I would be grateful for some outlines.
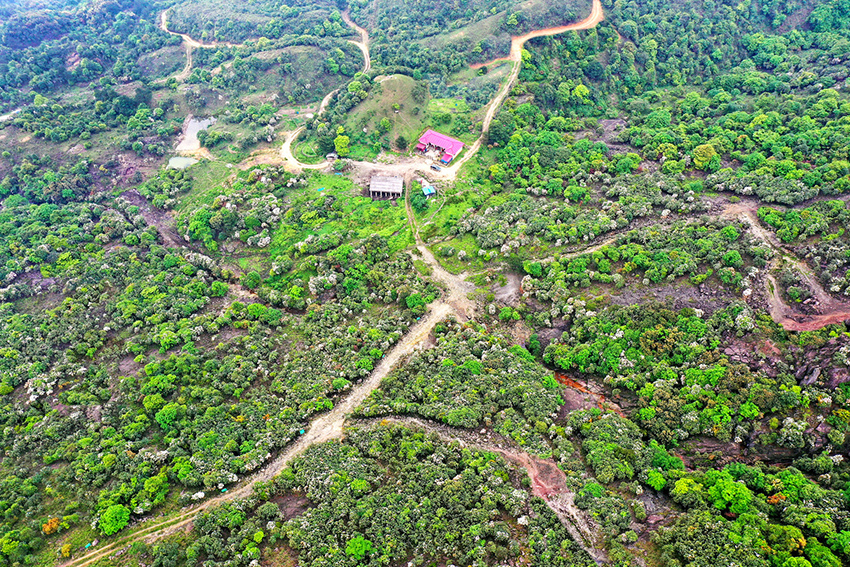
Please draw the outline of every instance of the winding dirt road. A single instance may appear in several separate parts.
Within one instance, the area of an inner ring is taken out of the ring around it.
[[[198,48],[237,47],[244,44],[235,44],[228,42],[217,42],[206,43],[196,40],[189,35],[176,32],[169,30],[167,24],[167,18],[168,10],[164,10],[160,15],[159,22],[159,28],[166,33],[182,38],[186,53],[187,62],[182,72],[174,76],[179,81],[185,81],[191,73],[192,63],[192,50]],[[369,50],[368,46],[369,42],[369,36],[367,31],[359,26],[351,20],[348,11],[342,12],[342,17],[346,24],[357,32],[361,38],[360,41],[348,40],[348,42],[358,47],[364,56],[364,67],[363,72],[368,72],[371,68],[371,63]]]
[[[749,225],[751,233],[773,250],[775,256],[768,265],[765,280],[765,294],[768,310],[772,318],[787,331],[811,331],[820,329],[825,326],[850,320],[850,303],[842,301],[834,297],[825,290],[807,264],[792,255],[783,245],[774,233],[762,226],[757,216],[758,202],[744,201],[727,207],[720,216],[734,216]],[[784,265],[791,268],[808,288],[818,303],[816,308],[820,313],[815,315],[800,313],[782,300],[779,285],[772,273]]]
[[[767,267],[768,272],[765,278],[765,294],[768,310],[774,321],[788,331],[814,331],[831,324],[841,323],[850,320],[850,303],[835,298],[824,289],[808,265],[788,252],[775,234],[762,226],[757,216],[758,203],[746,201],[726,207],[721,216],[733,216],[748,224],[753,235],[772,249],[775,255]],[[772,273],[784,265],[791,268],[808,288],[818,303],[816,308],[820,313],[812,315],[800,313],[782,300],[779,285]]]
[[[436,435],[445,443],[457,442],[461,447],[497,453],[509,462],[526,470],[531,482],[532,493],[542,499],[556,515],[567,530],[571,537],[599,566],[608,563],[608,558],[600,531],[594,520],[586,513],[574,505],[574,493],[568,489],[565,474],[553,460],[536,457],[515,446],[513,442],[500,436],[496,440],[488,438],[473,430],[462,430],[428,420],[407,416],[391,416],[366,420],[362,422],[384,425],[390,423],[412,426]]]
[[[219,42],[205,43],[197,41],[190,36],[186,34],[170,31],[167,26],[167,16],[168,10],[161,12],[159,26],[161,30],[169,34],[181,37],[185,45],[195,48],[206,48],[229,47],[234,47],[235,45],[228,42]]]
[[[438,172],[430,171],[430,174],[442,179],[454,180],[462,166],[476,154],[486,139],[490,125],[496,113],[515,83],[521,68],[522,48],[527,41],[535,38],[556,35],[569,31],[591,29],[604,20],[604,12],[600,0],[593,0],[590,16],[580,21],[562,26],[532,31],[520,36],[512,36],[510,56],[487,63],[491,64],[497,61],[513,61],[513,68],[508,78],[488,105],[482,124],[482,132],[478,139],[465,151],[463,156],[449,166]],[[343,16],[346,22],[361,34],[361,43],[352,42],[361,47],[366,58],[367,66],[371,66],[368,54],[368,34],[351,21],[346,12]],[[327,165],[327,161],[320,164],[302,164],[296,160],[287,146],[286,152],[282,148],[281,155],[298,169],[319,169]],[[423,159],[420,163],[404,165],[407,170],[429,171],[430,163]],[[368,166],[372,164],[358,162],[359,165]]]
[[[462,280],[463,276],[455,276],[444,270],[427,248],[419,244],[418,249],[424,260],[431,267],[433,275],[448,291],[445,297],[431,303],[426,314],[390,351],[369,376],[335,404],[332,410],[313,419],[303,435],[283,450],[277,457],[258,472],[241,483],[234,489],[197,505],[185,508],[175,515],[167,518],[149,520],[137,530],[101,547],[65,563],[67,567],[84,567],[106,558],[136,541],[151,542],[189,526],[201,511],[234,499],[249,496],[255,483],[269,481],[282,471],[291,461],[313,445],[342,437],[345,420],[380,384],[393,368],[425,343],[434,327],[448,316],[455,316],[464,321],[474,315],[475,304],[467,297],[473,286]],[[411,216],[409,221],[415,225],[415,221]]]
[[[348,40],[351,43],[360,49],[364,58],[364,66],[363,73],[368,72],[371,68],[371,63],[369,47],[369,34],[365,29],[359,26],[354,22],[350,18],[349,10],[345,10],[342,14],[342,18],[348,26],[357,31],[360,36],[360,41]]]
[[[84,555],[67,562],[66,566],[83,567],[104,559],[137,541],[153,541],[190,526],[199,513],[209,508],[234,499],[250,495],[256,482],[269,481],[311,445],[342,437],[345,421],[363,400],[380,385],[381,381],[396,366],[425,342],[436,324],[451,314],[463,320],[474,317],[475,303],[467,297],[472,288],[464,279],[465,274],[455,276],[446,271],[420,241],[410,206],[406,200],[409,221],[417,238],[417,248],[423,259],[431,267],[433,276],[449,290],[446,297],[432,303],[426,316],[409,330],[403,339],[393,348],[369,377],[355,387],[328,412],[314,419],[301,437],[282,451],[277,457],[256,474],[242,482],[237,488],[195,506],[186,508],[171,517],[150,520],[134,531]],[[531,478],[534,493],[544,499],[565,525],[574,539],[599,563],[605,561],[594,535],[572,503],[572,495],[565,491],[558,479],[556,465],[493,445],[490,450],[498,451],[508,459],[526,468]],[[771,315],[788,330],[811,330],[850,318],[850,307],[815,316],[800,316],[782,302],[773,275],[767,274],[767,281]],[[754,235],[789,260],[773,234],[761,227],[751,208],[733,205],[726,208],[722,216],[738,217],[749,225]],[[605,245],[608,241],[588,248],[584,252]]]
[[[186,54],[186,64],[183,70],[173,77],[180,82],[185,81],[191,73],[193,61],[192,56],[193,49],[200,48],[234,47],[234,44],[223,42],[203,43],[196,40],[186,34],[170,31],[167,26],[167,16],[168,10],[164,10],[160,15],[159,24],[159,28],[166,33],[182,38]]]
[[[576,23],[533,31],[520,36],[512,36],[510,56],[488,63],[491,64],[497,61],[509,61],[513,62],[513,68],[507,80],[490,103],[482,123],[482,134],[460,159],[444,170],[444,174],[454,179],[461,167],[477,153],[489,132],[490,125],[496,113],[518,78],[522,63],[522,49],[525,43],[531,39],[561,34],[573,30],[584,30],[596,27],[604,18],[604,12],[600,0],[593,0],[591,12],[587,18]]]
[[[292,152],[291,145],[297,138],[304,129],[303,125],[287,135],[284,143],[281,148],[280,153],[281,158],[286,162],[290,163],[299,169],[321,169],[327,166],[329,162],[325,161],[315,164],[305,164],[298,161]],[[342,17],[346,24],[360,34],[360,41],[348,40],[348,42],[358,47],[362,52],[364,59],[363,73],[368,72],[371,68],[371,61],[369,47],[369,36],[367,31],[359,26],[351,20],[348,10],[342,12]],[[326,109],[332,98],[340,89],[335,89],[326,95],[322,100],[316,113],[317,116],[321,115]]]

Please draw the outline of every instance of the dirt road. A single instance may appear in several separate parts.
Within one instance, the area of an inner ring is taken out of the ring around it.
[[[8,113],[1,116],[0,117],[0,122],[4,122],[12,119],[16,114],[20,113],[23,109],[23,107],[14,110]]]
[[[186,509],[177,515],[166,519],[155,521],[141,530],[119,539],[112,543],[67,562],[66,566],[82,567],[103,559],[135,541],[152,541],[189,525],[204,510],[231,500],[249,496],[255,483],[268,481],[278,474],[294,459],[312,445],[341,437],[345,420],[366,397],[379,386],[382,379],[400,362],[423,344],[435,326],[447,316],[455,313],[455,309],[448,303],[438,300],[430,305],[429,311],[382,360],[376,369],[361,383],[354,387],[348,395],[337,403],[332,410],[314,419],[303,435],[281,452],[278,457],[236,488],[196,506]]]
[[[304,129],[303,125],[294,131],[289,133],[284,143],[281,148],[280,155],[284,160],[299,169],[322,169],[328,165],[327,161],[320,162],[319,164],[304,164],[298,161],[292,153],[291,148],[292,143]],[[317,111],[316,116],[321,115],[329,104],[331,99],[340,89],[335,89],[326,95],[322,100]]]
[[[364,57],[364,66],[363,73],[368,72],[371,68],[371,63],[369,47],[369,35],[367,31],[359,26],[350,19],[349,10],[345,10],[342,14],[342,17],[346,24],[358,32],[361,38],[359,42],[351,40],[348,42],[358,47],[361,51]]]
[[[281,148],[280,155],[284,161],[297,169],[322,169],[328,165],[327,161],[320,162],[319,164],[304,164],[298,161],[292,153],[291,148],[292,143],[304,129],[303,125],[289,134]],[[351,20],[347,9],[342,15],[344,21],[360,35],[361,41],[347,40],[360,49],[364,57],[364,67],[361,71],[365,73],[371,69],[371,61],[369,49],[369,36],[367,31],[359,26]],[[320,116],[326,109],[332,98],[340,89],[335,89],[326,95],[322,100],[316,113],[316,116]]]
[[[767,266],[768,273],[765,279],[767,307],[772,318],[787,331],[811,331],[820,329],[825,326],[850,320],[850,303],[835,298],[826,291],[808,265],[788,252],[774,233],[764,228],[760,223],[757,216],[758,203],[750,201],[743,201],[726,207],[720,216],[734,216],[749,225],[751,234],[774,250],[775,257]],[[800,313],[783,301],[779,290],[780,286],[771,272],[784,266],[788,267],[797,274],[818,302],[817,307],[819,314],[813,315]]]
[[[256,482],[268,481],[278,474],[295,458],[312,445],[341,437],[345,420],[380,384],[393,368],[425,343],[436,324],[451,315],[466,319],[474,315],[474,303],[466,297],[473,287],[459,276],[452,275],[442,268],[427,248],[421,245],[417,247],[424,260],[432,269],[433,276],[447,288],[448,292],[445,298],[431,303],[425,316],[411,328],[401,341],[395,345],[374,370],[364,381],[353,388],[348,395],[337,401],[332,410],[315,418],[300,437],[261,470],[232,490],[195,506],[185,509],[175,516],[155,521],[135,532],[68,562],[65,566],[84,567],[103,559],[135,541],[153,541],[186,527],[204,510],[227,501],[250,495]],[[415,219],[410,215],[409,221],[415,227]],[[129,191],[128,197],[135,197]]]
[[[566,475],[558,467],[554,461],[544,459],[531,455],[517,447],[509,440],[497,435],[495,439],[487,437],[473,430],[461,430],[420,418],[405,416],[392,416],[367,420],[363,422],[394,423],[416,427],[435,434],[445,442],[456,442],[461,446],[500,454],[507,461],[526,470],[530,480],[533,494],[541,498],[556,515],[569,533],[572,539],[588,553],[598,565],[606,564],[608,560],[607,554],[604,550],[603,538],[594,520],[586,513],[575,506],[573,493],[567,488]]]
[[[785,303],[782,299],[779,292],[779,285],[773,275],[769,274],[766,277],[766,293],[768,301],[768,310],[772,318],[786,330],[799,332],[818,330],[828,325],[841,323],[850,320],[850,304],[836,301],[825,309],[821,308],[823,313],[815,315],[801,314]]]
[[[532,31],[520,36],[512,37],[510,56],[487,63],[507,60],[513,62],[513,68],[507,80],[490,103],[482,123],[482,134],[466,152],[462,158],[443,171],[446,175],[454,179],[462,166],[478,152],[488,133],[491,122],[502,103],[511,90],[518,77],[521,68],[522,48],[527,41],[533,38],[556,35],[573,30],[584,30],[593,28],[604,20],[604,14],[600,0],[593,0],[591,12],[589,16],[583,20],[572,24]]]
[[[103,559],[135,541],[152,541],[188,526],[201,511],[230,500],[249,495],[255,482],[269,480],[279,473],[286,465],[312,445],[340,437],[346,419],[361,402],[380,385],[381,380],[399,363],[423,344],[437,323],[451,314],[464,319],[474,317],[475,303],[467,297],[473,287],[464,280],[464,274],[457,276],[448,273],[420,241],[412,211],[408,206],[409,221],[417,238],[417,248],[423,259],[432,269],[433,276],[448,289],[447,297],[432,303],[428,312],[385,357],[370,376],[339,401],[331,411],[314,419],[300,438],[285,449],[263,469],[231,491],[193,507],[187,508],[172,517],[148,521],[142,528],[64,564],[69,566],[82,567]],[[570,533],[598,562],[600,556],[589,551],[597,548],[591,536],[576,527],[576,513],[570,497],[554,498],[560,490],[556,471],[535,461],[494,447],[508,458],[522,463],[532,477],[534,491],[548,502],[566,525],[572,524]],[[600,0],[594,0],[592,15],[577,24],[529,33],[512,41],[512,59],[516,51],[515,67],[509,79],[491,103],[486,116],[482,136],[462,160],[447,170],[453,178],[462,164],[479,148],[497,108],[509,91],[518,74],[522,44],[533,37],[562,33],[571,29],[587,29],[602,20]],[[850,307],[836,300],[828,304],[830,311],[817,316],[803,317],[789,314],[790,309],[779,298],[774,278],[768,274],[766,282],[773,287],[769,292],[771,315],[788,330],[807,330],[850,318]],[[730,206],[725,213],[739,216],[749,224],[754,235],[788,258],[773,234],[761,227],[751,208],[736,210]],[[369,167],[402,171],[427,170],[427,163],[383,165],[364,164]],[[815,294],[828,296],[810,272],[799,260],[793,259],[802,274],[809,274]],[[288,136],[280,154],[298,165],[291,153],[291,142],[300,132],[300,128]],[[188,46],[209,47],[215,45],[201,44],[182,34]],[[585,253],[609,243],[605,241],[578,253]],[[324,168],[324,164],[298,166],[305,169]],[[166,17],[163,12],[160,25],[166,30]],[[331,98],[332,92],[322,102],[323,108]]]
[[[234,44],[227,42],[221,42],[205,43],[197,41],[186,34],[170,31],[167,26],[167,16],[168,10],[164,10],[160,15],[159,22],[159,28],[166,33],[182,38],[186,55],[186,64],[183,70],[173,77],[179,82],[183,82],[188,78],[191,73],[193,62],[193,49],[200,48],[234,47]]]
[[[398,364],[424,343],[436,324],[451,314],[463,319],[474,317],[475,303],[467,297],[472,288],[462,275],[456,276],[447,272],[424,245],[418,242],[417,248],[423,259],[431,267],[433,277],[445,286],[448,292],[445,298],[432,303],[426,316],[411,328],[404,338],[393,348],[369,377],[358,385],[329,412],[314,419],[301,437],[285,449],[263,469],[231,491],[193,507],[184,509],[176,515],[168,518],[153,520],[136,531],[65,564],[82,567],[103,559],[136,541],[154,541],[189,526],[200,512],[221,503],[251,494],[255,482],[270,480],[311,445],[340,437],[347,418],[364,399],[379,386],[382,379]],[[586,549],[597,562],[603,561],[594,539],[593,531],[582,527],[582,517],[572,504],[572,495],[564,492],[557,476],[557,467],[499,447],[492,447],[507,458],[524,466],[531,476],[533,490],[557,513],[576,541]],[[773,275],[767,274],[767,282],[771,316],[790,330],[810,330],[850,318],[850,307],[837,308],[818,316],[800,316],[782,302]],[[754,235],[772,247],[776,244],[774,235],[760,226],[751,208],[743,208],[732,205],[723,212],[727,216],[738,216],[748,223]],[[409,221],[416,235],[416,224],[411,210],[408,206]]]
[[[292,153],[292,144],[304,129],[304,125],[288,134],[280,150],[280,156],[284,161],[286,163],[293,165],[296,170],[305,170],[322,169],[328,166],[328,161],[323,161],[317,164],[305,164],[297,160]]]
[[[164,10],[160,16],[159,26],[161,30],[169,34],[181,37],[184,43],[189,46],[195,48],[206,48],[229,47],[233,47],[237,45],[227,42],[218,42],[206,43],[200,42],[190,37],[189,35],[171,31],[167,28],[167,16],[168,10]]]
[[[412,327],[402,340],[383,358],[378,366],[367,379],[353,388],[350,393],[329,412],[321,415],[312,422],[304,434],[298,440],[288,447],[273,461],[240,488],[233,491],[227,500],[250,495],[254,482],[270,480],[284,469],[286,465],[312,445],[339,438],[343,435],[343,425],[347,417],[379,386],[381,382],[398,363],[411,354],[424,343],[435,326],[455,310],[447,303],[438,301],[432,304],[428,314]]]
[[[511,90],[518,77],[521,66],[521,58],[522,48],[527,41],[533,38],[556,35],[573,30],[591,29],[604,20],[604,13],[600,0],[593,0],[591,12],[588,17],[578,22],[568,25],[537,30],[512,38],[510,56],[500,60],[508,60],[513,62],[513,68],[508,78],[488,105],[482,125],[482,132],[479,138],[465,151],[463,156],[448,167],[443,168],[440,172],[429,172],[440,179],[455,180],[460,168],[478,152],[488,133],[491,122],[502,103]],[[360,33],[362,38],[360,43],[355,42],[364,52],[367,64],[370,68],[370,60],[368,54],[368,34],[351,21],[347,14],[343,14],[345,21]],[[416,165],[407,165],[405,169],[412,170],[429,171],[430,163],[421,158]],[[304,169],[315,169],[315,166],[301,165],[290,153],[284,154],[283,149],[281,155],[294,166]]]

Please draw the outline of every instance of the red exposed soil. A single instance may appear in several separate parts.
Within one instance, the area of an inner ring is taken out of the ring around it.
[[[531,480],[533,494],[547,501],[553,496],[560,495],[567,492],[566,479],[565,473],[557,467],[554,462],[544,460],[532,457],[526,453],[517,453],[513,454],[503,453],[510,459],[514,460],[524,468],[528,473]]]
[[[603,394],[591,391],[584,385],[563,373],[556,371],[554,375],[556,381],[570,389],[574,390],[583,394],[595,401],[597,407],[603,410],[612,411],[625,418],[626,416],[618,406],[612,402],[608,402]]]
[[[779,294],[779,287],[773,275],[767,275],[768,289],[768,308],[772,318],[786,330],[799,332],[818,330],[828,325],[844,323],[850,319],[850,305],[834,300],[822,306],[823,314],[801,314],[783,302]]]

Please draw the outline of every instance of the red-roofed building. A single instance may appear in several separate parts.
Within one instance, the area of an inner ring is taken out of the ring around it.
[[[442,153],[441,163],[448,164],[461,152],[465,144],[458,140],[429,129],[419,138],[416,150],[424,152],[433,148],[439,149]]]

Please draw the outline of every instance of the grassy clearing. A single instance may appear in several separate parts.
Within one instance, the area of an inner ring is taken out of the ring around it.
[[[358,159],[367,159],[377,154],[381,145],[394,147],[399,136],[406,138],[410,148],[427,127],[456,137],[470,145],[477,137],[478,133],[472,127],[471,119],[472,113],[467,103],[461,99],[452,98],[430,99],[426,88],[413,78],[403,75],[378,78],[372,89],[369,97],[354,108],[345,124],[346,130],[352,138],[351,155]]]
[[[299,162],[310,164],[320,163],[325,158],[319,153],[318,145],[315,141],[307,139],[298,141],[293,150],[294,155]]]
[[[349,79],[345,75],[328,73],[322,63],[332,56],[332,51],[312,46],[294,46],[271,52],[261,52],[255,56],[261,59],[275,59],[286,63],[273,65],[259,75],[255,85],[258,91],[265,93],[279,93],[284,97],[281,102],[292,104],[296,103],[317,102],[327,93],[339,87]],[[349,72],[357,70],[362,63],[362,56],[357,60],[353,57],[345,59]]]
[[[478,255],[479,248],[473,236],[468,234],[459,238],[455,238],[439,244],[433,245],[431,249],[437,259],[446,270],[454,274],[458,274],[464,271],[476,271],[484,269],[485,263]],[[446,255],[448,250],[452,251],[450,255]],[[459,254],[463,252],[466,254]]]
[[[220,119],[207,131],[212,132],[229,133],[232,137],[230,141],[224,141],[208,149],[217,160],[236,165],[247,159],[251,153],[264,151],[279,145],[280,141],[276,140],[269,142],[263,137],[264,132],[262,128],[243,123],[229,123]],[[252,143],[255,137],[260,140],[256,143]]]
[[[434,209],[435,214],[428,224],[420,228],[420,233],[425,241],[448,234],[451,228],[455,226],[462,216],[472,203],[468,200],[464,198],[457,200],[449,198],[439,210]]]
[[[252,270],[258,270],[262,268],[263,263],[265,259],[263,256],[248,256],[244,257],[239,257],[236,261],[240,269],[244,272],[248,272]]]
[[[350,149],[349,158],[360,161],[375,161],[380,152],[375,151],[374,147],[370,145],[360,144],[355,144]]]
[[[358,136],[365,129],[365,135],[379,131],[382,120],[389,121],[390,127],[382,137],[393,143],[401,135],[409,141],[414,140],[424,128],[429,118],[427,92],[420,88],[419,100],[413,95],[418,81],[404,75],[393,75],[388,77],[379,78],[377,83],[373,86],[369,97],[353,109],[346,123],[346,130]]]
[[[150,80],[169,76],[179,71],[184,67],[186,62],[185,51],[182,45],[178,44],[179,45],[167,46],[153,52],[145,54],[137,59],[137,64],[145,76]]]
[[[196,209],[203,205],[211,205],[216,197],[225,191],[222,185],[224,181],[232,172],[225,164],[217,161],[202,161],[194,165],[190,169],[193,179],[193,186],[190,192],[181,197],[176,210],[180,212]]]
[[[417,223],[419,227],[421,236],[426,242],[432,240],[449,236],[452,229],[470,208],[477,209],[485,205],[497,190],[486,180],[486,176],[471,169],[482,167],[475,164],[475,160],[470,160],[463,170],[465,175],[459,177],[453,187],[439,188],[437,197],[430,199],[428,208],[417,214]],[[469,181],[471,177],[475,182]]]
[[[433,271],[431,267],[421,259],[415,259],[413,262],[414,266],[419,274],[426,277],[431,275]]]
[[[349,241],[365,238],[375,234],[387,238],[392,249],[399,250],[410,246],[413,242],[402,201],[375,201],[360,194],[360,190],[350,179],[340,176],[315,173],[310,179],[306,187],[297,189],[288,195],[294,205],[324,200],[329,195],[336,198],[335,206],[339,203],[341,215],[339,219],[326,221],[317,226],[300,226],[290,221],[284,221],[274,235],[270,248],[271,258],[291,253],[293,245],[302,241],[312,234],[319,236],[330,233],[349,234]]]
[[[428,104],[428,111],[431,113],[443,112],[458,113],[464,113],[469,111],[469,107],[464,100],[450,98],[443,98],[439,99],[431,99]]]

